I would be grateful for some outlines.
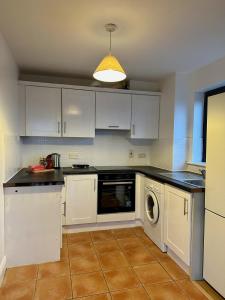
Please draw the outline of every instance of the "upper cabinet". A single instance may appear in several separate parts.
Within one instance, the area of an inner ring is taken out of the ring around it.
[[[101,88],[89,87],[80,87],[46,83],[37,83],[21,82],[19,86],[19,95],[20,103],[19,107],[20,121],[20,126],[19,130],[21,136],[65,137],[91,138],[95,138],[95,129],[118,130],[129,130],[131,139],[157,139],[159,126],[159,104],[160,96],[147,93],[139,93],[130,91],[114,90],[102,91]]]
[[[95,135],[95,92],[91,91],[78,90],[70,89],[62,89],[62,133],[63,137],[82,137],[93,138]]]
[[[132,95],[132,109],[131,132],[131,138],[138,139],[158,139],[159,123],[159,96],[139,95]]]
[[[130,130],[131,114],[131,95],[127,94],[106,92],[96,92],[96,129],[111,129],[126,130]]]
[[[61,136],[61,89],[59,88],[44,87],[34,86],[26,86],[25,90],[26,106],[26,136],[42,136],[57,137]]]

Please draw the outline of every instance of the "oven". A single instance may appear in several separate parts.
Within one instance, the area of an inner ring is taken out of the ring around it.
[[[107,214],[129,212],[135,212],[135,173],[105,173],[98,175],[98,214]]]

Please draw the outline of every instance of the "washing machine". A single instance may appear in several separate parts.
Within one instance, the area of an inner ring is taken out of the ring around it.
[[[155,244],[164,252],[166,252],[166,247],[163,241],[163,221],[164,199],[164,185],[156,181],[146,178],[145,181],[145,187],[144,210],[144,231]]]

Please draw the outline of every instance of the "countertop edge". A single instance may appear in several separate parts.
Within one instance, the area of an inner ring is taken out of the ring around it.
[[[29,180],[24,179],[24,183],[20,180],[17,181],[16,177],[18,177],[26,172],[27,168],[23,168],[8,181],[2,184],[4,188],[13,187],[36,186],[48,186],[65,185],[64,176],[69,176],[91,174],[100,174],[105,172],[96,169],[96,170],[91,169],[91,170],[85,169],[78,170],[74,170],[74,172],[62,169],[58,170],[58,175],[57,173],[46,175],[48,173],[38,173],[41,177],[43,174],[43,179],[40,178],[40,180],[36,179],[33,182],[31,177]],[[169,170],[160,169],[156,167],[146,166],[130,166],[128,170],[124,170],[122,166],[121,169],[115,170],[119,172],[124,171],[144,174],[147,178],[151,178],[163,184],[168,184],[190,193],[201,193],[205,192],[205,188],[199,187],[193,187],[174,179],[169,178],[157,173],[158,172],[166,172]],[[144,170],[144,168],[149,168],[149,170]],[[51,179],[51,175],[56,176],[52,178]],[[109,167],[109,172],[111,171]]]

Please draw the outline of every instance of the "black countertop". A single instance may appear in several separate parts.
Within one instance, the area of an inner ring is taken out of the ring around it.
[[[64,185],[64,179],[62,169],[57,169],[51,172],[37,173],[30,173],[27,168],[23,168],[13,177],[10,180],[3,184],[4,187],[14,187],[27,186],[48,185]]]
[[[86,174],[96,174],[97,172],[96,168],[95,167],[81,168],[64,167],[62,169],[63,174],[66,175],[77,175],[81,174],[79,175]]]
[[[91,167],[83,169],[77,168],[72,168],[68,167],[66,168],[62,168],[53,172],[45,173],[37,173],[35,174],[27,172],[25,168],[21,170],[12,178],[8,182],[4,183],[4,187],[34,186],[37,185],[64,185],[64,175],[92,174],[105,173],[128,172],[137,173],[141,173],[145,175],[150,178],[154,179],[162,183],[166,183],[191,193],[204,192],[205,188],[195,186],[182,182],[177,175],[174,179],[162,174],[171,172],[167,170],[149,166],[98,166],[96,167]],[[181,174],[183,172],[177,172]]]

